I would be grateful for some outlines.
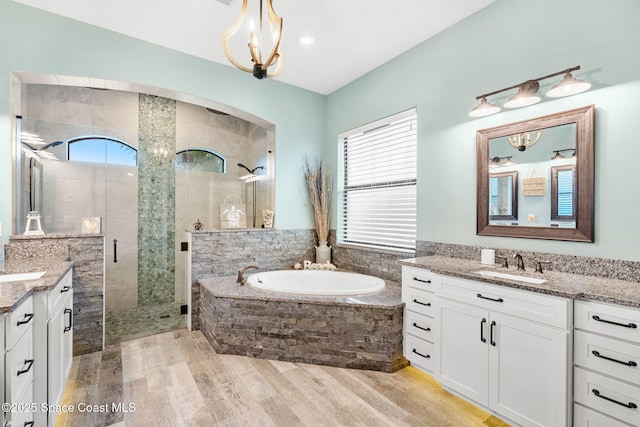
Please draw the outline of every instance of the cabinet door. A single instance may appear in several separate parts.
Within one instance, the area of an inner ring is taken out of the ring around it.
[[[73,326],[73,292],[70,292],[66,298],[63,311],[64,322],[63,333],[63,337],[62,358],[61,365],[63,374],[62,381],[62,386],[63,390],[69,376],[73,360],[73,333],[74,335]]]
[[[64,372],[63,368],[64,348],[64,330],[68,317],[62,309],[55,313],[49,323],[48,344],[48,405],[55,405],[59,403],[62,396],[64,385]],[[51,414],[55,415],[55,413],[50,413],[50,418],[54,418]]]
[[[440,380],[443,385],[472,400],[484,406],[488,406],[488,346],[489,340],[488,331],[489,312],[466,304],[459,303],[445,299],[440,299]]]
[[[491,409],[524,426],[563,426],[567,424],[568,392],[568,356],[569,336],[567,332],[498,313],[491,313],[489,356],[490,366],[489,405]]]

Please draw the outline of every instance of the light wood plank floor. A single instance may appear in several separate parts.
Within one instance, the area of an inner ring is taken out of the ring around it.
[[[62,404],[74,406],[75,412],[60,412],[55,427],[122,426],[344,426],[506,426],[506,424],[445,391],[430,377],[411,367],[392,374],[379,372],[347,369],[216,354],[199,331],[189,332],[185,329],[111,344],[104,351],[75,357]],[[122,407],[135,410],[123,411]]]

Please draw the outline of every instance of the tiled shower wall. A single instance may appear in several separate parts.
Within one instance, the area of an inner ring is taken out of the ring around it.
[[[175,285],[175,162],[176,101],[161,97],[139,94],[138,204],[138,305],[146,305],[168,303],[174,301]]]

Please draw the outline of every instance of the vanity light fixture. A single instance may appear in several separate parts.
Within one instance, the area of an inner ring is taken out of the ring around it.
[[[507,108],[519,108],[528,106],[540,102],[541,98],[537,93],[539,89],[540,81],[564,74],[564,79],[552,87],[546,94],[549,97],[553,98],[573,95],[588,90],[591,86],[590,84],[581,80],[574,78],[570,73],[581,69],[579,65],[574,67],[531,80],[498,90],[477,96],[475,100],[481,100],[480,104],[473,108],[469,114],[472,117],[482,117],[494,114],[500,111],[500,107],[487,101],[487,97],[517,88],[518,92],[514,95],[510,97],[504,105]]]
[[[511,160],[513,156],[507,156],[505,157],[494,157],[490,159],[489,163],[489,167],[492,168],[508,166],[513,166],[517,164]],[[501,160],[506,160],[504,163],[501,163]]]
[[[283,61],[280,49],[283,21],[281,17],[277,16],[273,8],[272,0],[266,0],[267,16],[269,27],[268,35],[271,37],[271,43],[272,49],[265,59],[262,55],[262,49],[264,45],[263,22],[263,0],[259,0],[259,15],[256,20],[259,25],[257,29],[253,28],[252,22],[250,22],[249,42],[248,44],[251,61],[253,64],[251,68],[243,65],[233,57],[229,47],[229,39],[236,33],[243,23],[247,14],[247,10],[248,0],[243,0],[241,11],[239,16],[231,28],[230,28],[222,34],[222,41],[224,53],[231,63],[242,71],[252,73],[257,79],[274,78],[280,73]],[[268,70],[271,66],[276,66],[270,74]]]
[[[569,148],[567,149],[553,150],[554,155],[552,156],[550,160],[557,160],[564,159],[567,157],[559,153],[570,151],[572,151],[572,153],[571,157],[576,157],[576,149],[574,148]]]

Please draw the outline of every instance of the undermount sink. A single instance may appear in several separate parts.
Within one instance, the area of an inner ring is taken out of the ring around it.
[[[40,272],[30,272],[26,273],[6,274],[0,274],[0,283],[19,281],[32,280],[38,279],[42,277],[45,273],[44,271]]]
[[[492,277],[512,280],[517,281],[526,282],[536,284],[541,284],[547,281],[543,279],[529,277],[510,274],[494,271],[483,270],[481,271],[476,271],[476,273],[484,276],[488,276]]]

